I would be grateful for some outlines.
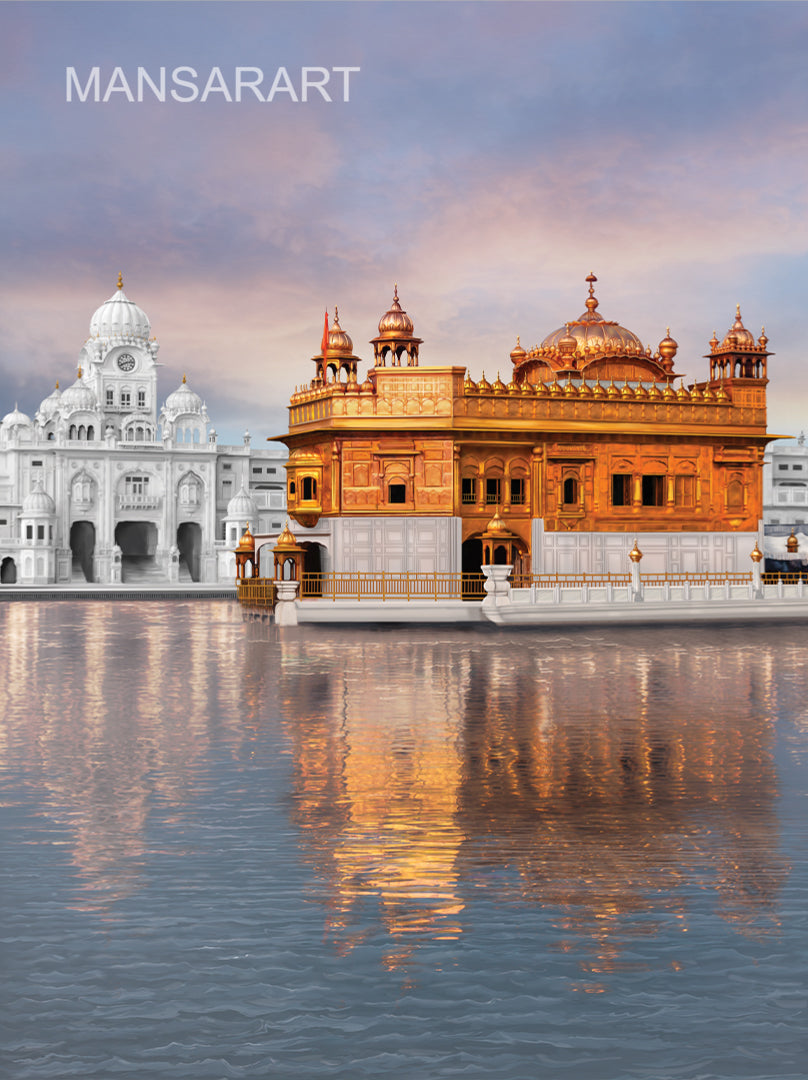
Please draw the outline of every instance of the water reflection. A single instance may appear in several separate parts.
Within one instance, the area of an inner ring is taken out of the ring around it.
[[[6,674],[0,713],[0,751],[16,782],[33,791],[46,819],[64,829],[77,883],[77,905],[104,914],[143,885],[143,867],[167,852],[180,868],[194,842],[193,822],[215,787],[211,761],[224,753],[256,806],[267,796],[249,772],[257,757],[289,754],[288,814],[315,875],[311,893],[326,907],[327,938],[343,954],[382,930],[388,967],[402,966],[415,948],[466,934],[478,903],[527,905],[546,913],[556,950],[586,950],[587,990],[598,990],[604,974],[631,963],[626,955],[631,939],[655,934],[673,919],[687,933],[694,905],[705,900],[741,934],[761,934],[778,930],[778,897],[789,868],[780,851],[773,722],[778,710],[804,718],[798,670],[807,657],[789,629],[773,629],[761,643],[742,630],[628,630],[559,634],[422,629],[277,629],[245,622],[230,604],[17,604],[3,605],[0,654]],[[232,795],[216,790],[223,827],[231,827]],[[245,853],[256,837],[244,831]]]
[[[543,905],[568,937],[558,948],[589,939],[592,974],[614,970],[630,936],[653,934],[661,916],[688,926],[688,896],[695,890],[711,889],[717,911],[743,933],[762,933],[778,928],[776,899],[788,868],[778,849],[772,710],[774,650],[733,635],[723,644],[710,634],[661,631],[593,635],[329,632],[298,631],[281,637],[279,683],[294,759],[295,821],[308,835],[333,908],[329,928],[344,950],[360,939],[362,899],[378,898],[380,917],[394,941],[389,963],[399,962],[407,955],[407,933],[448,937],[463,932],[462,911],[475,890],[488,889],[498,900]]]

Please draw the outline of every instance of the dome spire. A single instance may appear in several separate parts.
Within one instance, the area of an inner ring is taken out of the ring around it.
[[[118,277],[117,287],[119,290],[123,290],[123,283],[122,272],[119,272]]]
[[[589,283],[589,295],[586,301],[586,306],[589,311],[593,313],[599,305],[599,303],[594,294],[594,284],[597,280],[596,276],[592,273],[590,273],[585,280]]]

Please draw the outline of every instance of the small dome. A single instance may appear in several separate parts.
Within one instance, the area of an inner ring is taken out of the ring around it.
[[[658,348],[659,354],[664,361],[672,361],[675,356],[678,349],[678,344],[670,335],[670,328],[666,328],[666,336],[660,342]]]
[[[123,277],[119,274],[117,291],[95,311],[90,324],[90,337],[109,338],[123,337],[140,339],[148,342],[151,330],[149,319],[140,307],[129,299],[123,291]]]
[[[396,283],[394,290],[394,298],[391,307],[383,316],[379,323],[379,336],[406,337],[412,336],[414,327],[412,321],[407,314],[401,307],[398,296]]]
[[[511,360],[516,364],[520,363],[527,355],[526,350],[521,346],[520,337],[517,336],[516,346],[511,350],[510,355]]]
[[[79,367],[77,380],[60,395],[60,407],[65,415],[78,411],[96,411],[98,402],[95,395],[91,388],[85,383],[81,367]]]
[[[184,374],[180,386],[167,397],[164,406],[165,410],[176,415],[191,413],[201,413],[203,404],[201,397],[188,386],[186,377]]]
[[[753,334],[744,327],[741,318],[740,305],[736,305],[736,320],[732,327],[727,333],[722,344],[722,348],[750,347],[756,344]]]
[[[255,541],[248,524],[235,550],[238,552],[255,552]]]
[[[256,506],[254,501],[242,484],[239,490],[229,501],[227,507],[227,518],[248,521],[253,520],[256,514]]]
[[[43,486],[41,480],[37,480],[32,489],[24,499],[22,503],[22,514],[26,516],[35,516],[55,515],[55,504],[53,499],[48,495]]]
[[[2,426],[7,429],[18,426],[26,426],[30,427],[32,423],[31,419],[24,413],[20,411],[15,402],[15,407],[13,411],[4,416],[2,422]]]
[[[38,417],[44,424],[58,412],[61,401],[62,395],[57,381],[54,391],[41,402],[38,412]]]
[[[335,308],[334,322],[328,333],[328,354],[352,355],[353,351],[353,343],[351,337],[340,327],[338,313],[338,308]]]

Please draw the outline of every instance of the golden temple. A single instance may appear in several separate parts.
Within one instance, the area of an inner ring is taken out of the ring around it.
[[[678,348],[668,329],[655,349],[600,313],[593,274],[589,274],[584,313],[546,336],[541,344],[526,350],[519,341],[504,362],[510,365],[506,377],[473,379],[465,367],[422,364],[413,322],[395,293],[373,340],[373,365],[360,382],[352,339],[336,319],[324,335],[312,382],[293,393],[289,408],[287,497],[289,513],[302,528],[297,539],[321,550],[312,569],[356,570],[479,569],[486,526],[496,512],[510,539],[507,555],[522,571],[552,569],[607,570],[610,556],[594,538],[617,534],[711,534],[718,539],[744,532],[743,568],[762,519],[762,461],[766,442],[767,339],[763,331],[757,341],[743,325],[740,311],[721,342],[713,334],[704,379],[686,384],[673,367]],[[735,544],[691,546],[667,543],[665,569],[735,569]],[[560,536],[575,549],[566,567]],[[329,523],[351,521],[340,534]],[[406,537],[402,518],[414,524]],[[450,518],[458,527],[440,528]]]

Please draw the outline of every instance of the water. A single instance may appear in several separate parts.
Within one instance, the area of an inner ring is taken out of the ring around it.
[[[806,817],[808,718],[804,674],[808,649],[803,626],[503,632],[492,628],[272,628],[244,621],[231,602],[6,604],[0,606],[2,865],[1,1074],[11,1080],[34,1078],[348,1078],[531,1080],[804,1079],[808,1021]]]

